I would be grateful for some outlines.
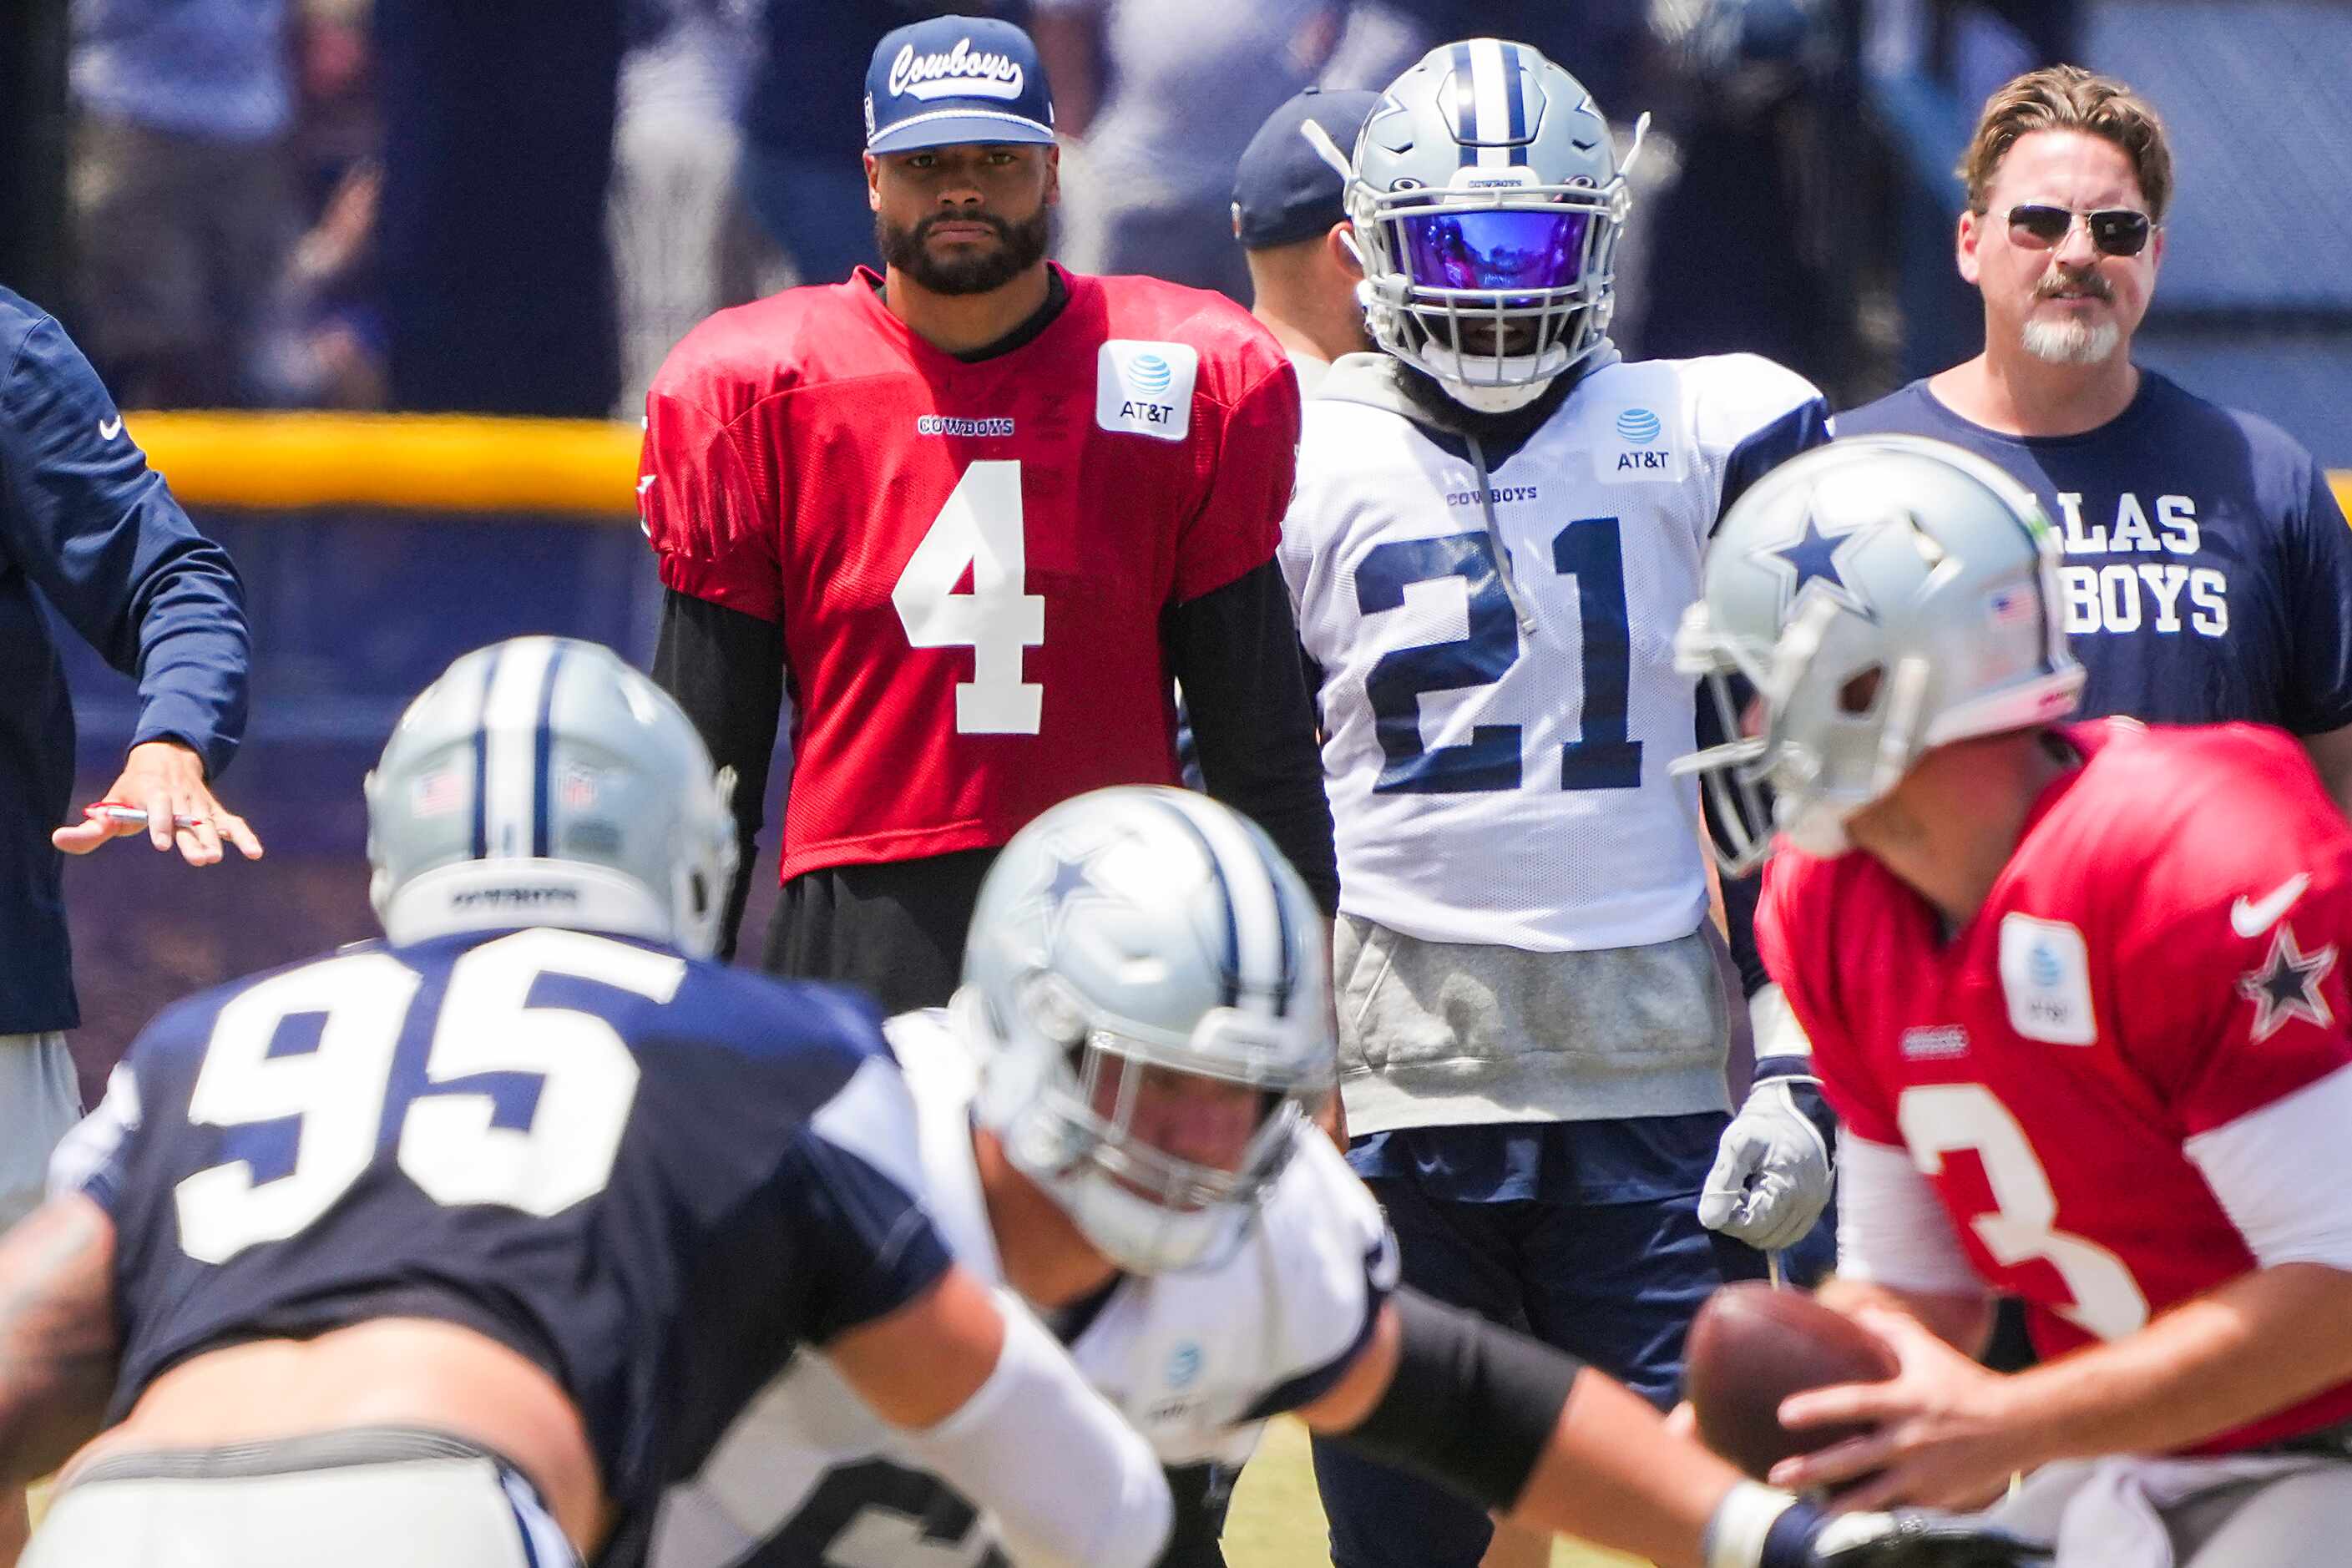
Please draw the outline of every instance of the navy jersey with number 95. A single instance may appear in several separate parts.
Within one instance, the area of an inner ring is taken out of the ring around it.
[[[207,992],[168,1010],[135,1043],[100,1109],[60,1152],[56,1173],[106,1206],[117,1224],[116,1297],[125,1348],[110,1419],[119,1419],[162,1371],[208,1348],[254,1338],[304,1338],[368,1319],[409,1315],[461,1323],[514,1349],[552,1375],[579,1406],[627,1539],[665,1484],[693,1472],[737,1410],[793,1350],[893,1311],[940,1278],[950,1261],[920,1202],[912,1108],[874,1016],[846,993],[777,983],[643,942],[564,929],[457,935],[398,949],[373,943]]]

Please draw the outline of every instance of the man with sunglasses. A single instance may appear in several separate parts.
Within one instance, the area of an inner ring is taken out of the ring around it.
[[[1933,436],[1990,459],[2033,490],[2061,528],[2067,558],[2060,574],[2071,648],[2089,671],[2083,711],[2174,723],[2256,720],[2297,734],[2339,804],[2352,803],[2352,533],[2312,455],[2264,419],[2207,402],[2130,360],[2131,336],[2147,310],[2167,243],[2162,223],[2174,184],[2170,150],[2156,111],[2122,82],[2064,65],[2022,74],[1989,99],[1960,170],[1969,199],[1958,228],[1958,268],[1983,294],[1986,336],[1982,353],[1836,419],[1837,433],[1895,432]]]
[[[1659,1403],[1674,1397],[1690,1316],[1716,1285],[1805,1235],[1829,1198],[1831,1166],[1800,1058],[1774,1063],[1735,1121],[1725,1090],[1728,1011],[1717,971],[1696,799],[1664,767],[1695,729],[1694,686],[1672,667],[1672,641],[1716,520],[1752,480],[1825,437],[1826,405],[1808,382],[1756,355],[1628,363],[1608,339],[1632,159],[1578,79],[1528,45],[1478,37],[1435,49],[1388,87],[1347,154],[1320,140],[1339,167],[1373,353],[1342,355],[1304,412],[1297,483],[1279,553],[1321,704],[1324,772],[1343,870],[1335,942],[1340,1070],[1355,1166],[1399,1235],[1405,1284],[1586,1358]],[[1490,1544],[1486,1511],[1423,1480],[1319,1439],[1315,1460],[1339,1568],[1471,1568]]]

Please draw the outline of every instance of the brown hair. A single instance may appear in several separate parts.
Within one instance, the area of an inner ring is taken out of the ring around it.
[[[2172,194],[2173,169],[2167,132],[2153,107],[2123,82],[2072,65],[2058,65],[2026,72],[2000,88],[1988,100],[1957,173],[1964,183],[1970,210],[1985,213],[1988,190],[2002,161],[2019,138],[2042,131],[2075,131],[2109,141],[2130,157],[2151,217],[2161,222]]]

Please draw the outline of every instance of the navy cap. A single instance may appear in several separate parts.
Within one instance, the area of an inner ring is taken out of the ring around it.
[[[1055,141],[1050,89],[1034,46],[1024,30],[994,18],[944,16],[901,26],[887,34],[877,47],[867,74],[865,104],[868,153],[882,154],[959,143],[1051,143]]]
[[[1351,154],[1362,127],[1382,96],[1369,89],[1325,92],[1310,87],[1278,107],[1251,139],[1237,165],[1233,207],[1234,234],[1245,248],[1254,250],[1291,244],[1322,234],[1345,217],[1342,180],[1301,133],[1301,127],[1310,119],[1319,125],[1344,154]]]

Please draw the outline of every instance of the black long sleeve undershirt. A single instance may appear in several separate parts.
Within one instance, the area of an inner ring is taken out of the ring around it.
[[[1752,998],[1769,980],[1755,937],[1754,923],[1760,895],[1762,874],[1759,869],[1738,879],[1724,878],[1721,884],[1729,951],[1741,980],[1743,995]],[[1727,740],[1717,707],[1703,686],[1697,701],[1696,737],[1697,747],[1706,750]],[[1716,843],[1727,844],[1736,840],[1717,826],[1722,808],[1712,789],[1700,789],[1702,812]],[[1744,825],[1750,835],[1771,832],[1769,820]]]
[[[1259,823],[1296,868],[1327,916],[1337,912],[1339,888],[1332,817],[1323,787],[1314,712],[1289,598],[1277,566],[1270,560],[1222,587],[1170,608],[1162,616],[1162,634],[1172,671],[1182,687],[1207,793]]]
[[[740,859],[727,905],[719,956],[731,958],[751,879],[757,873],[759,832],[783,690],[782,637],[781,626],[674,590],[667,591],[652,669],[654,681],[677,700],[700,733],[716,766],[734,769],[737,779],[732,803]]]
[[[1330,814],[1322,788],[1313,716],[1287,594],[1271,561],[1219,589],[1166,611],[1161,626],[1171,668],[1185,689],[1208,793],[1258,822],[1291,860],[1327,915],[1337,910],[1338,879]],[[720,957],[733,955],[751,877],[758,873],[764,799],[784,688],[780,626],[673,590],[666,593],[652,674],[693,721],[718,766],[734,768],[739,865],[722,930]]]

